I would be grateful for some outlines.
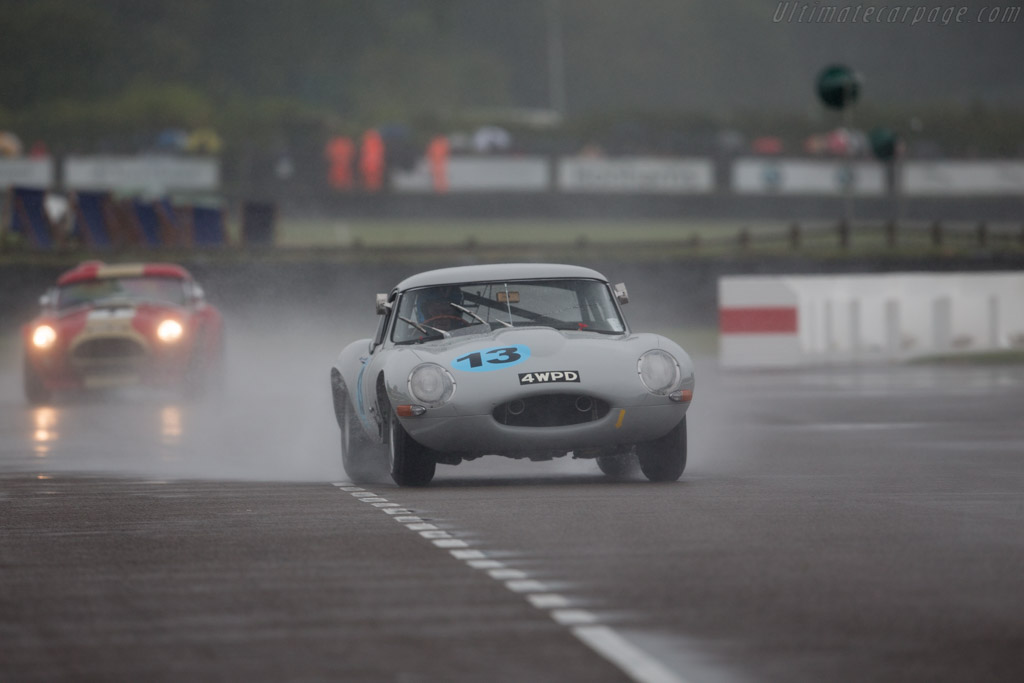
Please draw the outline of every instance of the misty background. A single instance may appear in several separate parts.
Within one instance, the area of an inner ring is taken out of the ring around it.
[[[467,125],[493,123],[520,128],[515,139],[528,150],[574,151],[588,144],[616,142],[668,153],[704,152],[728,129],[747,136],[777,135],[794,143],[839,121],[821,106],[813,89],[817,74],[830,63],[845,63],[865,79],[855,119],[860,126],[885,125],[927,140],[946,156],[1021,155],[1024,114],[1024,21],[978,23],[977,12],[992,3],[965,3],[970,23],[912,22],[912,16],[899,23],[800,22],[793,10],[821,8],[822,3],[790,3],[771,0],[637,0],[369,0],[278,2],[267,0],[100,0],[2,0],[3,39],[0,43],[0,128],[15,131],[27,144],[41,140],[53,154],[145,151],[165,128],[212,128],[223,140],[228,174],[235,159],[265,148],[320,149],[325,138],[389,124],[407,127],[414,142]],[[834,2],[828,7],[877,7],[881,5]]]

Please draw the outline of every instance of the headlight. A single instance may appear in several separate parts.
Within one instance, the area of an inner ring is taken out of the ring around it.
[[[671,354],[658,349],[645,352],[638,361],[638,373],[642,382],[650,392],[660,395],[667,395],[678,386],[681,378],[681,371],[675,358]]]
[[[56,330],[48,325],[41,325],[34,330],[32,337],[32,342],[35,347],[39,349],[46,349],[51,347],[55,342],[57,338]]]
[[[180,340],[183,335],[184,329],[181,323],[173,319],[166,319],[159,324],[157,328],[157,335],[160,340],[166,343],[174,343]]]
[[[414,368],[409,377],[408,384],[410,394],[413,398],[429,407],[436,407],[448,402],[454,394],[455,388],[455,383],[450,373],[441,366],[431,363],[425,363]]]

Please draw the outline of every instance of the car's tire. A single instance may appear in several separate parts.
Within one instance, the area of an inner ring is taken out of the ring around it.
[[[635,473],[638,469],[638,464],[636,455],[631,450],[627,452],[618,454],[598,456],[596,459],[599,469],[607,476],[616,479],[621,479],[626,478]]]
[[[655,441],[638,444],[636,448],[641,470],[650,481],[659,482],[675,481],[679,478],[685,469],[687,457],[687,425],[685,416],[670,432]]]
[[[366,483],[382,478],[385,474],[383,454],[379,447],[375,447],[362,431],[346,388],[339,375],[335,370],[332,374],[332,396],[336,419],[340,430],[340,449],[343,467],[346,474],[353,483]]]
[[[389,421],[389,467],[391,476],[395,483],[401,486],[425,486],[431,481],[435,473],[436,462],[429,450],[410,437],[395,414],[390,414]]]
[[[31,405],[39,405],[48,403],[52,400],[53,392],[46,387],[42,379],[29,359],[25,356],[23,364],[23,385],[25,398]]]
[[[378,447],[374,447],[366,437],[360,426],[352,404],[345,395],[342,399],[340,432],[342,462],[345,472],[353,483],[365,483],[378,480],[384,475],[383,458]]]

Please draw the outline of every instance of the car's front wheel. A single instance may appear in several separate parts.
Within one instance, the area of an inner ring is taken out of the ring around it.
[[[435,473],[436,463],[429,450],[410,437],[395,414],[391,414],[389,421],[389,461],[391,478],[400,486],[423,486],[428,484],[432,479]]]
[[[345,386],[337,375],[332,375],[332,387],[335,413],[340,430],[340,447],[343,467],[350,480],[355,483],[364,483],[378,479],[385,474],[382,464],[383,453],[369,441],[359,425],[354,406],[350,400]]]
[[[687,425],[685,416],[670,432],[655,441],[638,444],[636,448],[641,470],[650,481],[660,482],[673,481],[677,480],[685,469],[687,457]]]

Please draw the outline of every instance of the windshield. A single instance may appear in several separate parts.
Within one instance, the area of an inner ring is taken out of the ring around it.
[[[172,278],[134,277],[125,278],[107,278],[73,283],[59,287],[57,295],[57,307],[62,310],[81,305],[117,301],[142,301],[166,303],[182,306],[187,299],[183,280]]]
[[[400,299],[391,339],[397,343],[410,343],[442,337],[479,333],[503,327],[544,326],[565,330],[612,334],[625,333],[625,326],[606,283],[594,280],[558,279],[479,283],[422,288],[405,291]]]

